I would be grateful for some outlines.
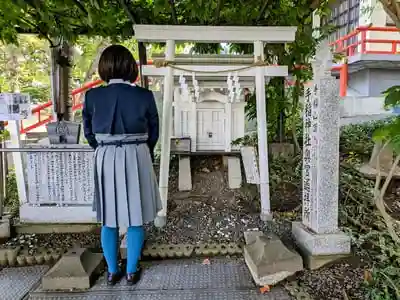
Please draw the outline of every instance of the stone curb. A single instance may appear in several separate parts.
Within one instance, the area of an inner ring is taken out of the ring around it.
[[[145,257],[158,258],[165,258],[186,257],[190,257],[192,254],[194,250],[194,246],[189,244],[177,244],[173,245],[169,244],[154,244],[152,245],[146,246],[144,250],[143,251],[143,256]]]
[[[190,244],[155,244],[146,246],[143,252],[143,258],[176,258],[191,257],[192,255],[199,256],[233,255],[242,254],[243,250],[241,246],[235,243],[223,243],[219,244],[213,243],[205,243],[194,246]],[[36,254],[30,255],[27,249],[23,249],[19,246],[16,247],[0,249],[0,267],[17,267],[36,265],[51,264],[57,262],[66,251],[65,249],[50,249],[40,248]]]
[[[0,249],[0,267],[19,267],[35,265],[51,264],[59,260],[62,254],[66,252],[64,249],[52,249],[54,250],[40,249],[35,255],[30,255],[27,249],[23,249],[19,246],[16,247]]]
[[[196,256],[204,256],[227,255],[231,255],[242,254],[243,250],[241,246],[235,243],[224,243],[220,244],[212,243],[207,243],[203,244],[199,244],[195,246],[190,244],[155,244],[147,245],[143,251],[143,258],[176,258]]]
[[[143,252],[143,257],[152,258],[172,258],[189,257],[193,255],[200,256],[230,255],[242,254],[242,247],[236,243],[218,244],[200,244],[195,246],[188,244],[177,244],[173,245],[169,244],[155,244],[146,246]]]
[[[204,255],[208,256],[215,255],[229,255],[242,254],[243,250],[241,246],[235,243],[223,243],[219,244],[213,243],[209,243],[211,244],[201,244],[196,246],[194,250],[195,254],[198,255]]]

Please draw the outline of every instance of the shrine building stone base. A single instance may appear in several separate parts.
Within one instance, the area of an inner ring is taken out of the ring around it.
[[[301,256],[297,253],[288,249],[280,240],[277,236],[272,234],[266,235],[259,231],[245,232],[246,245],[244,248],[244,255],[245,261],[256,284],[260,286],[270,285],[274,285],[288,277],[303,269],[303,264]]]
[[[292,222],[292,232],[303,258],[305,266],[310,269],[316,269],[336,260],[344,257],[350,254],[351,250],[351,241],[349,236],[344,233],[339,231],[334,233],[320,234],[316,234],[306,227],[300,222]]]
[[[184,157],[180,157],[179,160],[179,176],[178,183],[179,191],[191,191],[192,189],[192,183],[191,166],[190,159],[189,155]]]
[[[64,254],[61,258],[42,278],[42,286],[43,290],[85,290],[90,288],[96,276],[100,271],[103,264],[103,255],[100,253],[92,253],[89,249],[81,248],[75,248]]]

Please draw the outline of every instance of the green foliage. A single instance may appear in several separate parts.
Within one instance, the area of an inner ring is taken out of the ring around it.
[[[229,0],[199,0],[195,1],[187,0],[168,1],[164,0],[113,1],[109,0],[59,0],[31,1],[17,0],[13,1],[5,0],[0,0],[0,40],[7,42],[17,42],[17,33],[37,33],[43,38],[51,40],[53,44],[58,44],[53,38],[60,37],[73,42],[77,40],[80,35],[110,37],[115,40],[122,40],[133,35],[132,23],[157,24],[222,25],[296,25],[292,22],[298,17],[302,18],[304,9],[311,10],[311,4],[316,1],[311,0],[289,1],[263,1],[249,0],[245,1]],[[329,1],[321,1],[322,7]]]
[[[385,125],[387,121],[372,121],[367,123],[344,126],[341,129],[340,150],[342,154],[347,155],[351,153],[360,157],[366,160],[372,151],[374,145],[374,141],[372,139],[373,133],[379,128]]]
[[[387,122],[385,123],[375,131],[373,137],[375,142],[384,143],[389,143],[393,150],[398,154],[400,154],[400,115],[392,118]],[[400,106],[400,86],[393,86],[383,92],[385,99],[384,105],[386,109],[392,109],[396,107]]]
[[[15,169],[10,169],[7,175],[6,182],[6,196],[5,200],[4,205],[5,206],[11,209],[11,214],[14,216],[18,215],[20,206],[19,203],[18,191],[16,178]]]
[[[0,141],[4,141],[9,139],[10,138],[10,134],[8,130],[0,130]]]
[[[48,98],[50,92],[49,79],[49,72],[48,48],[45,42],[33,36],[24,35],[19,37],[19,47],[12,45],[8,45],[0,44],[0,90],[3,92],[10,92],[19,91],[30,94],[33,102],[41,102],[43,98]]]
[[[312,19],[312,14],[313,10],[309,7],[300,7],[289,1],[279,2],[280,8],[275,10],[278,15],[280,13],[286,17],[276,21],[277,25],[291,25],[297,27],[296,38],[295,42],[286,45],[272,44],[267,44],[265,49],[266,61],[272,64],[277,62],[282,65],[287,65],[294,80],[298,81],[296,86],[286,87],[283,79],[279,78],[273,78],[266,87],[268,130],[270,137],[274,140],[280,139],[278,131],[285,133],[291,131],[294,137],[296,133],[296,120],[298,117],[298,108],[304,88],[304,84],[312,79],[312,70],[310,64],[310,60],[315,54],[316,48],[319,42],[323,39],[332,31],[331,27],[327,26],[320,28],[313,28]],[[256,109],[255,96],[251,97],[246,106],[246,110],[247,116],[251,119],[256,119]],[[234,47],[234,51],[245,53],[252,50],[251,48],[239,45]],[[327,10],[321,8],[320,14],[324,14]],[[288,121],[291,125],[288,128]],[[276,14],[275,18],[280,18]],[[285,139],[289,138],[285,135]]]

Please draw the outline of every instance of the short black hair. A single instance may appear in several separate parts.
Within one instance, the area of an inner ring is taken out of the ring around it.
[[[122,79],[125,81],[136,82],[138,75],[138,68],[135,60],[132,54],[128,49],[121,45],[111,45],[103,51],[99,60],[98,67],[98,72],[100,77],[103,81],[108,82],[112,79]]]

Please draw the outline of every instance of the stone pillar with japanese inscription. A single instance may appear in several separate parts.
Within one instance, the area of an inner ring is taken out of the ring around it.
[[[308,266],[312,268],[316,268],[330,261],[337,255],[350,254],[350,238],[345,234],[339,231],[338,224],[338,198],[339,176],[339,146],[340,112],[339,107],[340,103],[338,79],[331,76],[332,56],[328,43],[325,41],[320,45],[313,63],[313,85],[305,90],[305,94],[303,118],[304,125],[303,148],[303,169],[302,222],[296,222],[292,224],[292,232],[300,248],[307,258]]]

